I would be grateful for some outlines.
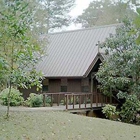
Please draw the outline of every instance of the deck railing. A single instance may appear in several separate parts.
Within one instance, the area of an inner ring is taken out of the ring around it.
[[[65,105],[65,109],[67,110],[72,109],[81,109],[92,108],[94,104],[94,107],[104,106],[105,104],[110,103],[111,105],[112,101],[112,98],[110,98],[100,93],[79,93],[67,92],[63,93],[65,92],[62,92],[58,93],[43,93],[43,105],[46,106],[46,96],[50,96],[51,100],[51,106],[54,106],[52,105],[57,104],[58,107],[61,103],[61,100],[64,100],[63,105]],[[54,100],[54,96],[55,98],[55,103]]]

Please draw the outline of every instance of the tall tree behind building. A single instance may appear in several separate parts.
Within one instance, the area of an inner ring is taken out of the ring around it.
[[[37,21],[39,18],[40,20],[40,22],[38,22],[38,26],[42,27],[40,28],[41,32],[44,32],[44,31],[43,27],[47,27],[47,31],[45,29],[45,32],[52,32],[57,29],[59,29],[63,27],[64,26],[69,26],[69,25],[72,21],[71,17],[68,14],[74,5],[75,0],[35,0],[37,1],[32,0],[30,2],[34,9]],[[39,26],[42,25],[44,26]]]
[[[88,27],[92,27],[98,25],[102,25],[113,24],[121,22],[125,17],[126,16],[128,16],[132,18],[136,16],[136,13],[130,8],[129,3],[130,2],[125,3],[120,0],[116,2],[115,2],[112,0],[104,0],[100,1],[95,1],[91,2],[88,8],[84,10],[84,12],[76,19],[76,23],[81,23],[84,28]]]

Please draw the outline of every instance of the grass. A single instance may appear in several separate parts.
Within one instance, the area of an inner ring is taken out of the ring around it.
[[[4,120],[5,111],[1,109],[0,114],[0,140],[140,140],[140,126],[130,125],[132,124],[127,124],[119,122],[111,121],[103,119],[93,118],[82,116],[66,113],[68,112],[54,111],[12,111],[10,112],[11,116],[10,115],[10,119],[8,122],[5,118]]]

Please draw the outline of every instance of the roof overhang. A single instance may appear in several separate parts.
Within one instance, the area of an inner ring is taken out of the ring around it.
[[[102,63],[105,59],[103,55],[105,55],[106,54],[98,53],[95,58],[92,62],[91,64],[85,73],[83,77],[87,77],[97,62],[99,59]]]

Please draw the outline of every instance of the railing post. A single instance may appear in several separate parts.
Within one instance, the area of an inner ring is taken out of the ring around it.
[[[112,104],[112,96],[110,96],[110,104]]]
[[[53,94],[51,94],[51,106],[53,106]]]
[[[43,94],[43,105],[45,108],[46,105],[45,94]]]
[[[91,108],[92,108],[93,103],[93,99],[92,94],[91,92],[90,98]]]
[[[81,95],[79,95],[79,110],[81,107]]]
[[[96,107],[98,107],[98,93],[94,94],[96,95]]]
[[[66,98],[64,93],[63,97],[64,101],[64,105],[66,105]]]
[[[107,105],[107,96],[105,96],[105,102]]]
[[[85,96],[85,107],[86,109],[87,99],[87,95],[85,94],[84,98]]]
[[[73,93],[73,108],[74,110],[75,100],[75,95]]]
[[[60,100],[60,92],[57,96],[57,106],[59,106]]]
[[[65,95],[66,101],[66,110],[68,110],[68,95]]]
[[[103,96],[100,92],[101,104],[102,107],[103,105]]]

